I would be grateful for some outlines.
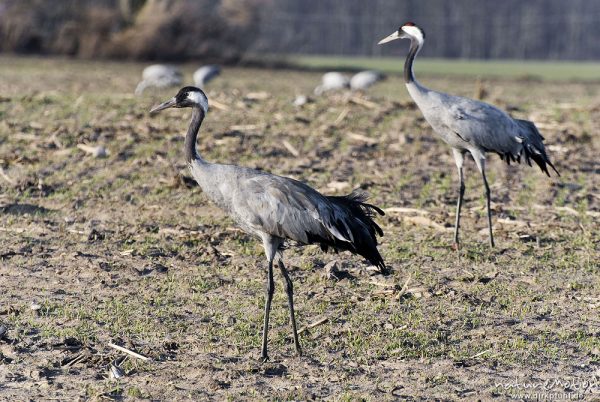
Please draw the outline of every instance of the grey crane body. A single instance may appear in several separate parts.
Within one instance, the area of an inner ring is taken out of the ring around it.
[[[193,77],[194,85],[199,88],[203,88],[207,83],[215,78],[220,74],[221,70],[218,65],[207,65],[199,68],[193,73]]]
[[[302,244],[319,244],[322,249],[347,250],[364,257],[383,271],[386,266],[377,249],[376,235],[384,235],[372,218],[375,213],[384,214],[379,208],[366,203],[364,195],[356,193],[340,197],[324,196],[304,183],[288,178],[234,165],[220,164],[207,162],[198,155],[195,145],[198,131],[208,109],[208,102],[204,93],[199,88],[185,87],[172,99],[152,109],[153,113],[171,107],[192,107],[192,119],[185,141],[185,157],[191,173],[208,198],[234,219],[243,230],[262,241],[268,264],[267,288],[263,334],[262,359],[267,359],[267,335],[270,306],[274,288],[273,275],[273,263],[277,261],[286,283],[291,322],[296,350],[301,353],[296,327],[293,306],[293,286],[283,262],[282,252],[284,243],[289,240]]]
[[[315,95],[320,95],[326,92],[340,90],[344,89],[349,88],[350,84],[349,78],[343,74],[338,72],[327,72],[322,76],[321,80],[321,84],[316,87],[314,91]]]
[[[546,154],[542,136],[531,121],[514,119],[498,108],[484,102],[447,94],[426,88],[417,81],[413,72],[413,61],[424,43],[425,37],[423,30],[412,23],[407,23],[378,43],[382,44],[397,39],[410,39],[411,45],[404,67],[404,79],[409,93],[434,131],[452,148],[459,175],[459,194],[455,224],[454,241],[457,245],[460,222],[460,215],[464,193],[463,165],[465,152],[471,153],[482,176],[486,192],[486,196],[490,245],[494,246],[491,220],[490,199],[490,192],[485,173],[486,152],[496,153],[509,164],[513,161],[520,162],[522,156],[530,166],[532,160],[549,176],[548,166],[558,173]]]
[[[523,152],[525,147],[528,143],[543,149],[542,139],[527,121],[514,119],[503,111],[486,103],[462,97],[450,95],[430,90],[422,86],[417,82],[411,82],[406,85],[411,96],[423,114],[426,120],[443,140],[453,148],[461,152],[470,152],[475,160],[485,158],[485,152],[496,152],[504,159],[505,155],[516,161]]]
[[[349,83],[350,87],[353,91],[366,90],[378,82],[384,79],[385,77],[382,73],[372,70],[364,70],[366,71],[361,71],[352,76]]]
[[[160,64],[155,64],[145,67],[142,73],[142,79],[138,84],[135,91],[136,94],[141,94],[148,88],[152,87],[162,89],[174,86],[177,86],[181,84],[183,76],[179,69],[173,66]]]
[[[371,253],[376,244],[373,240],[375,232],[379,233],[380,229],[367,219],[355,216],[338,197],[327,197],[301,182],[292,179],[233,165],[212,164],[195,160],[190,163],[190,171],[209,199],[232,217],[241,228],[264,242],[267,237],[278,238],[282,243],[287,239],[303,245],[318,243],[324,248],[331,247],[338,250],[347,250],[361,253],[375,265],[382,267],[382,262],[377,254]],[[347,196],[349,204],[355,201],[362,203],[362,198],[355,195]],[[368,243],[363,251],[360,246],[362,241]]]

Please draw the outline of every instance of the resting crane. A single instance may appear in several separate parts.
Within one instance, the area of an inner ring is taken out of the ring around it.
[[[203,88],[207,83],[215,78],[220,75],[221,69],[218,65],[207,65],[199,68],[193,73],[193,77],[194,85],[199,88]]]
[[[158,64],[154,64],[145,68],[142,73],[142,79],[138,84],[135,90],[135,94],[138,95],[142,94],[147,88],[153,87],[161,89],[181,85],[183,76],[180,70],[173,66]]]
[[[350,84],[349,78],[343,74],[338,72],[327,72],[322,76],[321,80],[321,84],[316,87],[314,91],[315,95],[321,95],[326,92],[340,90],[344,89],[349,88]]]
[[[385,76],[380,72],[372,70],[364,70],[366,71],[361,71],[352,76],[350,80],[350,86],[351,90],[356,91],[362,90],[363,91],[369,88],[381,80],[385,79]]]

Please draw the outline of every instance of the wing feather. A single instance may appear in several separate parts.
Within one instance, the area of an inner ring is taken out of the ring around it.
[[[338,231],[329,229],[322,221],[323,210],[328,210],[326,198],[303,183],[273,175],[261,174],[241,182],[233,204],[234,214],[240,224],[249,226],[253,232],[264,232],[272,236],[289,239],[305,244],[309,243],[309,234],[344,238]]]
[[[500,109],[486,103],[458,97],[452,97],[455,98],[455,103],[448,104],[448,108],[442,108],[441,119],[443,124],[454,133],[466,142],[471,143],[489,152],[511,153],[518,147],[518,143],[511,134],[517,132],[517,125],[511,117]]]
[[[373,264],[385,271],[385,264],[377,249],[376,234],[383,235],[382,229],[371,219],[375,213],[383,213],[380,209],[364,202],[367,197],[363,194],[355,192],[347,196],[333,197],[324,196],[304,183],[288,178],[250,170],[244,170],[244,174],[236,176],[235,190],[229,208],[233,218],[245,230],[260,237],[266,235],[294,241],[301,244],[320,244],[322,249],[347,250],[365,257]]]

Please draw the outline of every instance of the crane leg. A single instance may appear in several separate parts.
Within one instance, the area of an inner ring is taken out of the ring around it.
[[[463,171],[461,167],[459,170],[459,196],[457,202],[456,216],[455,225],[454,238],[454,242],[457,246],[459,243],[459,239],[460,217],[465,190],[465,186],[463,176]]]
[[[262,361],[265,362],[269,359],[267,352],[267,342],[268,334],[269,318],[272,299],[274,291],[273,266],[273,258],[271,257],[268,264],[268,272],[266,289],[265,302],[264,320],[261,356]]]
[[[294,310],[293,297],[293,284],[282,260],[280,258],[279,263],[279,267],[283,276],[284,276],[286,283],[286,291],[288,299],[290,318],[294,341],[296,352],[298,356],[301,356],[302,354],[298,336]]]
[[[492,228],[491,211],[491,202],[490,189],[487,180],[485,172],[485,160],[480,160],[478,166],[481,172],[485,188],[486,197],[487,215],[489,234],[489,241],[490,247],[495,247]]]
[[[460,151],[453,149],[453,152],[458,171],[459,177],[459,196],[457,202],[456,215],[454,235],[454,243],[458,248],[459,240],[460,216],[461,212],[465,189],[464,179],[463,174],[463,170],[464,154]]]

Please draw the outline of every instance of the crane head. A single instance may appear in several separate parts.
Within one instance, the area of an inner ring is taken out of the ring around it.
[[[194,107],[198,107],[202,109],[205,114],[208,112],[209,105],[208,104],[208,100],[205,94],[201,89],[192,86],[188,86],[179,90],[179,92],[172,98],[156,106],[150,110],[150,113],[156,113],[165,109],[173,107],[177,108]]]
[[[425,34],[423,30],[412,22],[408,22],[403,25],[396,31],[379,41],[378,44],[382,44],[398,39],[408,39],[415,40],[419,43],[423,43],[425,38]]]

